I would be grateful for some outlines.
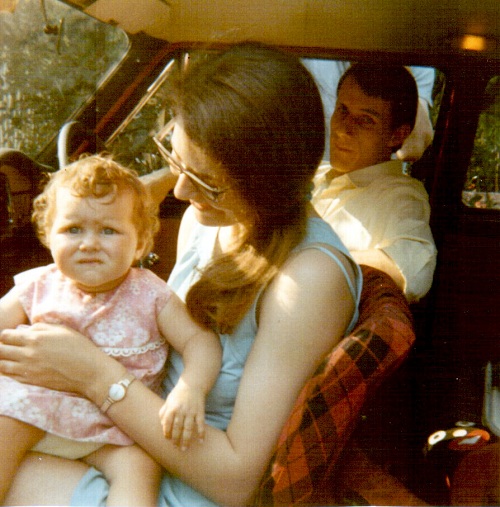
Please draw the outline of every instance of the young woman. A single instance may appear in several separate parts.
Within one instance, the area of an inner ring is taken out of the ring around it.
[[[280,432],[300,390],[327,352],[351,329],[356,320],[361,281],[361,272],[330,227],[315,215],[310,203],[311,182],[324,149],[324,124],[321,99],[313,79],[296,58],[258,44],[242,43],[194,62],[181,71],[173,97],[175,120],[170,126],[172,151],[161,149],[177,179],[174,195],[191,203],[182,221],[178,244],[178,258],[168,283],[184,299],[195,320],[218,330],[223,348],[222,370],[208,398],[206,439],[183,452],[154,425],[163,400],[136,381],[129,387],[126,396],[107,411],[112,420],[166,469],[160,491],[160,505],[244,505],[250,501],[270,458]],[[28,331],[5,331],[0,338],[0,372],[22,381],[79,393],[99,405],[106,398],[110,386],[125,376],[124,367],[98,351],[78,334],[50,325]],[[54,459],[41,463],[35,454],[25,460],[7,500],[13,503],[100,505],[108,494],[105,481],[98,473],[83,466]],[[165,386],[168,393],[182,371],[182,360],[172,352],[169,361]],[[160,195],[161,181],[155,180],[155,193]],[[32,486],[44,484],[43,492]]]

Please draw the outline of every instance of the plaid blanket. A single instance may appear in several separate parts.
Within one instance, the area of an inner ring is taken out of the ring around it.
[[[304,387],[280,436],[276,450],[254,500],[254,506],[328,505],[329,501],[329,483],[337,460],[354,429],[364,403],[375,390],[405,359],[415,339],[412,317],[405,297],[389,276],[374,268],[362,266],[364,279],[360,308],[360,318],[354,331],[340,342],[326,358],[315,374]]]

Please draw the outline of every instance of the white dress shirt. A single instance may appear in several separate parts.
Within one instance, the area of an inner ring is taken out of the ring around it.
[[[332,226],[348,249],[352,252],[376,249],[383,251],[394,263],[404,278],[404,291],[410,301],[418,300],[426,294],[431,287],[436,261],[437,252],[429,225],[430,211],[427,192],[421,182],[402,173],[402,163],[398,160],[392,160],[384,163],[354,171],[334,178],[329,164],[321,165],[315,177],[315,189],[313,195],[313,204],[320,216]]]

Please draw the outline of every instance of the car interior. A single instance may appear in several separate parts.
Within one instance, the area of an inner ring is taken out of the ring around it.
[[[376,335],[394,356],[376,357],[375,374],[364,377],[362,395],[340,399],[336,410],[351,410],[345,419],[332,421],[329,432],[339,441],[334,454],[321,457],[322,481],[308,483],[308,493],[298,493],[284,476],[293,469],[283,443],[297,442],[297,432],[307,413],[313,390],[335,377],[334,386],[352,381],[338,372],[339,352],[331,353],[322,371],[304,388],[295,421],[284,433],[274,457],[275,473],[267,472],[257,503],[266,505],[494,505],[500,502],[500,331],[498,308],[500,297],[500,5],[497,1],[369,0],[257,0],[253,2],[218,0],[1,0],[0,5],[0,205],[0,296],[10,290],[14,273],[50,262],[50,253],[40,246],[31,226],[31,203],[48,173],[58,170],[83,153],[108,152],[143,176],[164,166],[152,137],[172,118],[166,99],[172,67],[197,52],[215,51],[240,40],[258,40],[292,52],[307,61],[342,60],[434,68],[436,75],[429,109],[434,131],[433,142],[418,161],[408,163],[406,171],[424,183],[431,205],[431,229],[439,252],[432,290],[418,303],[402,302],[388,280],[365,271],[365,283],[377,294],[379,306],[371,307],[356,331],[344,341],[341,357],[359,365],[352,352],[362,346],[374,355]],[[167,280],[175,261],[175,238],[185,205],[170,194],[161,205],[161,232],[145,265]],[[293,489],[302,500],[288,496]],[[399,324],[405,329],[394,339]],[[390,320],[390,331],[380,326]]]

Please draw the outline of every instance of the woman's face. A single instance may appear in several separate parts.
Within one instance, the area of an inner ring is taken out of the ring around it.
[[[189,202],[195,210],[195,216],[200,223],[207,226],[227,226],[248,221],[251,214],[247,205],[234,188],[231,187],[231,183],[222,165],[210,157],[186,135],[181,121],[176,121],[171,141],[173,156],[187,168],[189,172],[197,177],[208,185],[215,188],[226,189],[215,202],[211,200],[200,190],[198,185],[185,173],[180,174],[174,189],[175,198]]]

